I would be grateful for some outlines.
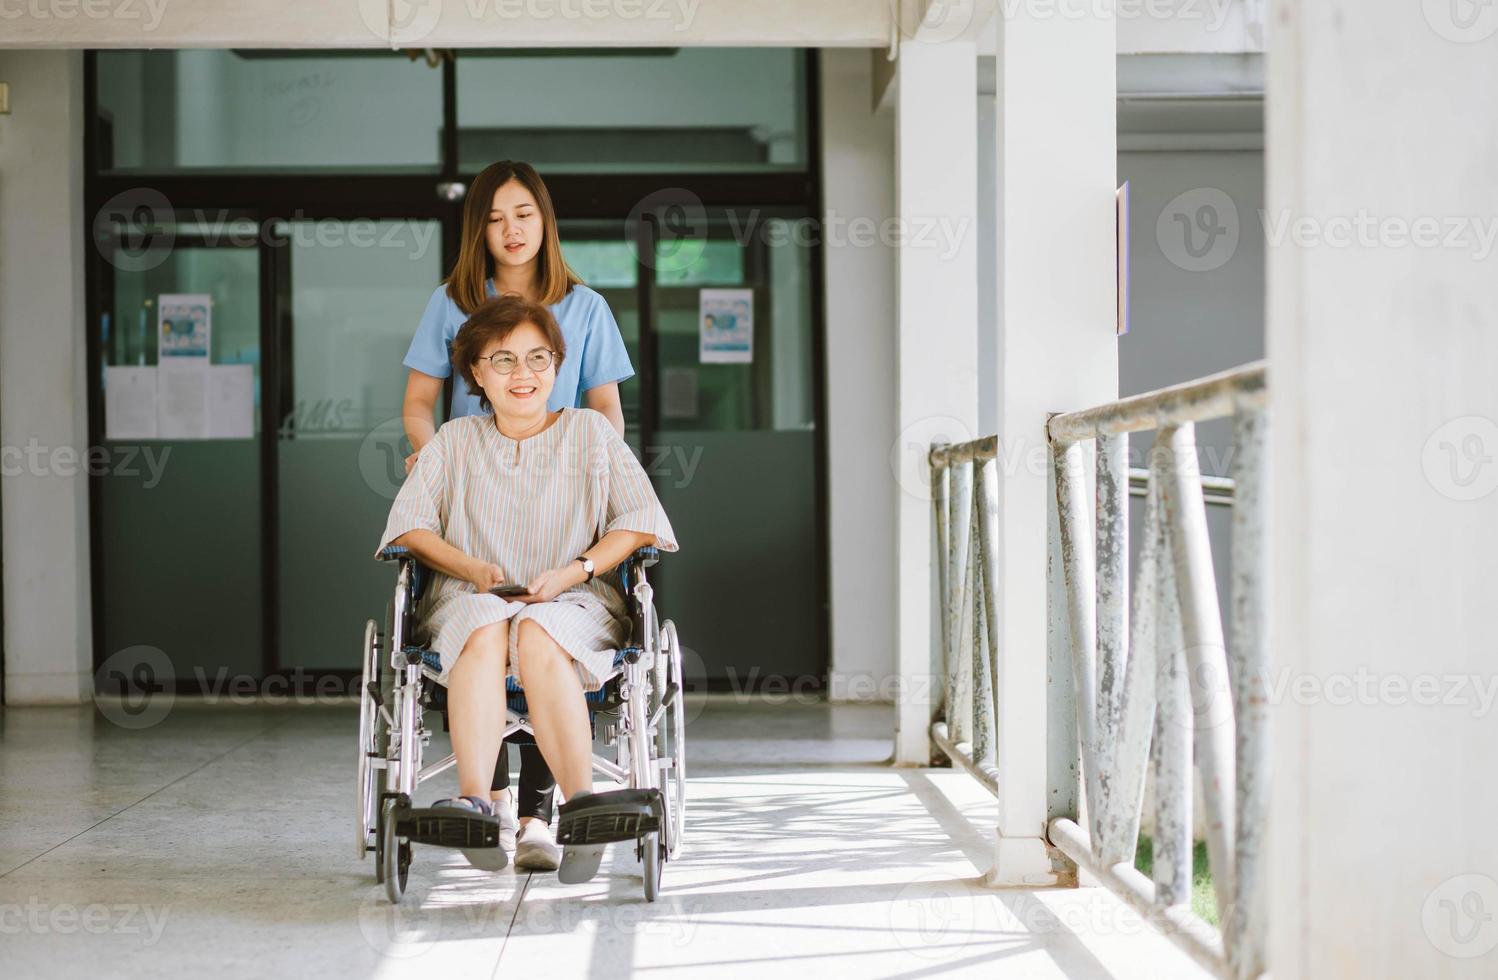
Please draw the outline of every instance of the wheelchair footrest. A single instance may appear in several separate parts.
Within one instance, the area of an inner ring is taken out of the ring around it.
[[[580,846],[638,839],[648,833],[659,830],[662,820],[662,802],[659,789],[641,790],[626,789],[592,794],[564,803],[559,811],[557,838],[559,844]]]
[[[497,819],[474,812],[468,812],[455,808],[437,808],[396,810],[396,833],[416,843],[459,849],[495,848],[500,846],[500,825]]]

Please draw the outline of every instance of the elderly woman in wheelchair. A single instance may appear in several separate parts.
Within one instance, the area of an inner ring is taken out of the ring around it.
[[[565,882],[584,882],[596,874],[606,842],[634,839],[646,865],[646,897],[654,899],[660,863],[673,848],[668,780],[669,760],[661,760],[669,714],[679,723],[680,664],[673,626],[657,627],[642,569],[661,551],[677,550],[671,526],[639,462],[603,415],[586,409],[547,410],[547,400],[568,351],[548,308],[508,295],[479,306],[454,339],[453,365],[492,412],[446,422],[424,449],[392,506],[376,557],[401,559],[402,577],[395,617],[388,652],[366,638],[366,718],[361,733],[361,819],[361,851],[374,850],[392,901],[403,892],[411,842],[459,847],[474,867],[497,871],[507,864],[488,796],[503,737],[520,726],[531,730],[563,796],[556,841],[564,847],[558,877]],[[420,770],[421,709],[439,705],[434,688],[422,699],[422,679],[442,684],[460,792],[420,810],[409,799],[417,783],[447,765]],[[609,694],[624,708],[618,765],[593,758],[591,713]],[[626,790],[593,793],[594,767],[627,784]],[[421,588],[411,588],[411,575],[428,576]],[[375,797],[381,769],[386,790]]]

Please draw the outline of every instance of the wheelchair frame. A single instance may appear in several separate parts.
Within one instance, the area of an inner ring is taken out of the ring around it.
[[[423,661],[424,649],[413,642],[414,611],[432,573],[405,548],[391,545],[379,558],[398,563],[397,581],[384,632],[372,618],[365,625],[361,651],[362,675],[358,765],[358,852],[361,859],[372,852],[376,857],[375,874],[390,901],[398,904],[406,888],[412,853],[411,840],[398,834],[397,810],[409,809],[417,786],[455,765],[454,754],[423,767],[422,754],[432,735],[423,723],[426,710],[440,710],[446,722],[445,692],[438,701],[437,672]],[[645,570],[659,560],[656,548],[646,547],[636,552],[617,568],[630,613],[631,637],[615,659],[614,673],[588,701],[591,722],[605,715],[605,742],[616,750],[613,761],[594,753],[593,768],[630,789],[659,790],[659,828],[636,838],[636,857],[641,861],[647,902],[659,895],[662,865],[680,852],[685,822],[684,695],[681,651],[674,623],[658,620]],[[516,708],[524,693],[507,690],[505,738],[519,730],[532,731],[527,715]]]

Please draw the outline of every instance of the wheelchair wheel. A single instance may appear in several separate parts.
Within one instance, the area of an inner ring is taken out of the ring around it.
[[[655,902],[660,892],[662,868],[664,862],[663,847],[660,842],[660,832],[651,832],[644,837],[642,858],[644,886],[644,895],[647,902]]]
[[[358,856],[362,861],[374,846],[374,835],[382,770],[375,768],[374,761],[383,755],[377,730],[382,726],[378,708],[370,691],[370,682],[379,678],[380,635],[376,622],[371,619],[365,625],[361,653],[363,669],[360,691],[360,718],[358,740],[357,784],[358,788]]]
[[[383,880],[387,897],[393,904],[399,904],[406,888],[411,857],[411,845],[409,841],[398,838],[396,834],[396,823],[394,815],[395,799],[386,801],[380,822],[381,841],[380,856],[382,863]]]
[[[682,667],[682,654],[674,621],[666,620],[661,629],[660,650],[668,673],[668,684],[674,683],[678,693],[657,728],[655,749],[657,758],[670,761],[670,770],[663,770],[659,783],[664,798],[666,823],[663,827],[664,849],[667,857],[674,859],[679,852],[684,834],[686,803],[685,742],[685,690]]]

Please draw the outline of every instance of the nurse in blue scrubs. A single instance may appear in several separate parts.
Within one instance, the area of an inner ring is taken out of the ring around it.
[[[451,275],[436,289],[426,307],[404,363],[409,370],[403,408],[405,432],[415,451],[406,460],[407,472],[434,434],[435,407],[452,369],[449,349],[459,328],[484,298],[513,292],[550,308],[561,328],[568,349],[548,403],[548,409],[589,407],[603,413],[623,436],[624,424],[618,384],[634,375],[617,323],[605,300],[581,281],[563,259],[553,203],[537,171],[525,162],[503,161],[490,165],[475,178],[465,199],[460,252]],[[555,870],[561,854],[548,831],[555,781],[530,735],[519,733],[510,739],[521,751],[515,867],[522,870]],[[483,412],[480,401],[460,377],[454,379],[449,419]],[[493,783],[493,799],[503,801],[508,784],[507,753],[502,752]],[[512,826],[507,805],[496,808],[507,830]]]

